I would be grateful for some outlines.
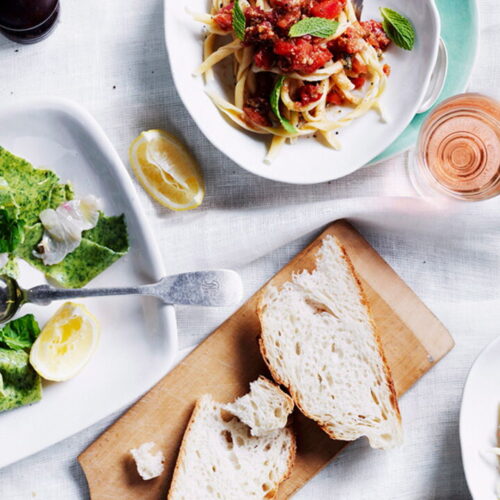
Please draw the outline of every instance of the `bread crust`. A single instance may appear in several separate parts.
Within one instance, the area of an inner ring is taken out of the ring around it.
[[[167,500],[171,500],[173,492],[176,488],[180,466],[183,461],[186,454],[186,448],[188,439],[193,426],[198,414],[201,410],[201,396],[196,402],[184,434],[179,451],[170,486],[167,496]],[[288,426],[284,429],[290,438],[290,445],[289,456],[287,462],[287,468],[282,478],[278,481],[276,490],[268,492],[263,498],[271,500],[275,498],[277,494],[280,484],[290,476],[296,459],[296,438],[295,434],[291,428]]]
[[[201,397],[196,402],[182,439],[181,446],[180,446],[170,486],[167,497],[167,500],[171,500],[172,496],[172,492],[175,491],[179,473],[180,465],[183,461],[186,454],[186,449],[188,438],[193,426],[195,420],[198,414],[201,410]]]
[[[342,257],[347,264],[348,268],[356,283],[361,302],[366,308],[380,357],[382,361],[386,382],[387,389],[389,390],[389,401],[396,414],[398,421],[401,422],[401,416],[393,379],[392,374],[385,355],[381,341],[380,335],[373,319],[371,308],[366,296],[363,286],[348,254],[344,247],[335,235],[333,237],[341,251]],[[263,338],[265,334],[262,327],[261,332],[258,338],[259,347],[263,358],[272,376],[277,383],[285,387],[289,392],[296,405],[303,414],[308,418],[317,422],[322,429],[331,439],[337,440],[340,438],[328,428],[329,422],[319,420],[304,409],[298,396],[294,388],[279,377],[269,359]],[[266,306],[264,303],[264,293],[261,293],[257,305],[257,315],[262,326],[262,319]]]
[[[296,437],[293,431],[290,426],[286,426],[285,430],[288,434],[290,438],[291,443],[288,461],[287,464],[287,469],[282,477],[278,482],[278,486],[290,476],[296,459]]]
[[[336,237],[335,239],[341,250],[344,259],[348,265],[352,275],[356,282],[361,300],[362,304],[366,307],[377,345],[379,354],[382,360],[383,365],[390,397],[390,402],[398,417],[399,421],[401,421],[401,416],[394,383],[391,371],[387,361],[378,329],[373,319],[373,317],[370,303],[369,303],[364,289],[358,274],[353,265],[351,260],[344,247]]]

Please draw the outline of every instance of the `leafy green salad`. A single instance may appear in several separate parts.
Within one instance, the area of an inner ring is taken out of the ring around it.
[[[40,332],[40,327],[31,313],[10,322],[0,330],[0,412],[39,401],[42,396],[42,386],[40,377],[31,366],[29,362],[29,350]]]
[[[129,248],[127,230],[124,215],[106,216],[100,209],[98,200],[92,196],[80,199],[75,198],[72,186],[61,182],[59,178],[53,171],[34,168],[31,164],[0,147],[0,273],[16,278],[18,273],[18,260],[21,259],[44,273],[47,279],[62,287],[77,288],[84,286],[127,252]],[[0,412],[38,401],[42,395],[41,379],[29,362],[29,351],[41,331],[33,315],[29,314],[0,326]]]

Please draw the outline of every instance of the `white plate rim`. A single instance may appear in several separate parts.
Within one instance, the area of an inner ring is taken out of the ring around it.
[[[470,390],[471,382],[471,377],[477,365],[485,355],[496,348],[500,345],[500,338],[499,336],[484,347],[474,360],[468,372],[462,393],[462,397],[460,406],[459,427],[459,436],[462,462],[464,473],[470,494],[474,499],[473,490],[474,481],[472,479],[470,470],[467,464],[468,464],[467,454],[465,448],[465,435],[467,431],[463,417],[464,410],[467,403],[467,395]],[[492,492],[492,497],[493,499],[494,492]]]
[[[206,139],[219,151],[240,167],[253,174],[270,180],[287,184],[304,185],[312,185],[332,181],[347,176],[364,167],[373,165],[373,159],[377,158],[388,146],[393,143],[408,126],[416,115],[419,108],[420,104],[425,97],[434,69],[438,54],[441,29],[441,18],[435,0],[424,0],[430,8],[433,15],[433,20],[436,24],[437,35],[432,52],[428,60],[429,64],[429,70],[421,90],[421,94],[414,104],[407,120],[401,123],[399,127],[394,129],[392,134],[388,135],[390,139],[373,153],[372,159],[361,165],[356,165],[346,172],[341,175],[328,176],[320,180],[296,180],[284,179],[273,174],[271,169],[262,169],[258,172],[256,169],[248,168],[239,161],[239,158],[222,150],[213,137],[209,127],[199,121],[196,116],[196,110],[190,105],[190,100],[183,90],[182,83],[176,71],[173,70],[172,65],[171,47],[174,42],[169,42],[168,17],[169,8],[168,5],[170,0],[163,0],[164,18],[164,35],[165,43],[170,70],[177,93],[181,100],[183,105],[191,117]]]
[[[57,111],[70,116],[72,120],[76,120],[95,142],[101,153],[106,157],[111,168],[118,181],[123,192],[133,208],[126,216],[132,216],[138,221],[137,227],[144,239],[144,249],[148,251],[151,270],[157,280],[165,275],[164,264],[156,241],[145,215],[133,184],[127,170],[114,147],[102,128],[93,116],[84,108],[74,101],[65,98],[53,97],[18,99],[11,103],[0,105],[0,118],[4,115],[20,112],[24,112],[29,109]],[[160,380],[172,368],[178,352],[178,334],[174,305],[163,305],[159,311],[165,326],[163,332],[168,338],[171,348],[166,354],[163,373],[159,374],[156,381],[142,393],[129,398],[126,404],[75,430],[60,435],[54,440],[31,447],[29,452],[16,455],[12,460],[3,460],[0,464],[0,469],[28,457],[81,431],[93,425],[106,418],[112,413],[128,406]]]

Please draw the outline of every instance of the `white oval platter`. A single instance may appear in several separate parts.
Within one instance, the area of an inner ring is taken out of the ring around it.
[[[99,347],[89,363],[80,374],[68,382],[45,384],[41,402],[0,414],[0,468],[36,452],[83,429],[135,400],[157,382],[169,370],[177,350],[177,334],[174,308],[151,298],[116,297],[81,300],[99,320],[102,330]],[[72,102],[57,99],[29,100],[0,108],[0,145],[31,162],[34,166],[52,168],[63,181],[72,181],[77,195],[94,194],[103,200],[105,213],[111,215],[125,213],[130,241],[130,252],[91,282],[90,286],[116,286],[152,282],[161,278],[164,273],[161,257],[143,214],[131,180],[118,155],[98,124],[87,112]],[[43,275],[26,264],[21,267],[20,285],[28,287],[45,282]],[[42,326],[60,304],[56,302],[49,306],[26,306],[20,314],[32,312]]]

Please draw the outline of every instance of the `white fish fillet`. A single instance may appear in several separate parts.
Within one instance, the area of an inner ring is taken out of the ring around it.
[[[83,198],[72,200],[61,204],[57,209],[47,209],[41,212],[39,217],[45,230],[41,241],[36,251],[32,252],[36,257],[41,259],[45,265],[53,265],[61,262],[67,255],[75,250],[80,245],[83,231],[94,228],[98,222],[101,205],[100,201],[94,195],[89,195]]]

